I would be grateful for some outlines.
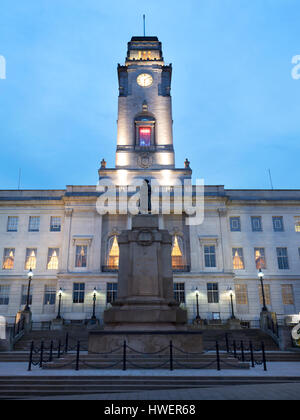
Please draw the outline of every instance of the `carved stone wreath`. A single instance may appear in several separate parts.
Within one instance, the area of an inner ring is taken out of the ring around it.
[[[138,163],[139,167],[146,169],[151,167],[153,163],[153,159],[151,155],[148,153],[142,153],[138,158]]]

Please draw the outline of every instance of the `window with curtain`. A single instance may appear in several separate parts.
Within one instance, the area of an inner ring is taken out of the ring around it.
[[[119,266],[119,254],[120,256],[119,250],[118,239],[116,235],[108,239],[107,263],[107,267],[110,269],[114,270],[118,270]]]
[[[75,267],[78,268],[86,268],[87,266],[87,250],[88,250],[87,246],[83,246],[83,245],[81,246],[76,246],[76,256]]]
[[[47,270],[58,270],[59,262],[59,249],[57,248],[49,248],[48,251],[48,255]]]
[[[244,260],[243,249],[241,248],[233,248],[232,252],[233,258],[233,268],[236,270],[244,270],[245,268]]]
[[[31,249],[32,248],[26,250],[25,270],[29,270],[32,269],[32,270],[36,269],[37,259],[37,249]]]
[[[2,268],[4,270],[12,270],[14,267],[15,249],[11,248],[5,248],[4,251],[3,263]]]
[[[172,268],[176,270],[184,269],[186,264],[185,265],[184,251],[183,242],[182,238],[176,235],[175,235],[173,239],[173,243],[172,252],[171,257],[172,255]]]
[[[300,216],[296,216],[298,217],[295,217],[295,232],[300,233]]]
[[[255,261],[257,270],[262,269],[266,269],[266,264],[265,249],[263,248],[256,248],[254,249],[255,257]]]

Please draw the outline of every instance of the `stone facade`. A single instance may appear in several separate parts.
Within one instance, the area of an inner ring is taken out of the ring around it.
[[[255,260],[255,249],[259,248],[263,254],[265,282],[269,308],[281,318],[287,314],[300,313],[300,190],[267,190],[227,190],[222,186],[205,186],[205,217],[203,225],[188,227],[185,222],[185,215],[159,215],[159,229],[168,230],[180,250],[182,263],[174,267],[174,280],[177,298],[187,307],[189,322],[194,321],[196,314],[196,293],[198,293],[200,315],[202,319],[220,318],[226,321],[231,315],[229,288],[234,290],[234,308],[239,319],[257,326],[262,305],[259,298],[258,266]],[[96,205],[99,194],[96,186],[68,186],[65,190],[53,191],[0,191],[0,315],[6,316],[9,323],[13,322],[18,311],[24,307],[24,296],[28,281],[25,260],[28,250],[33,250],[37,265],[33,267],[34,277],[32,283],[32,305],[33,321],[39,323],[48,322],[57,316],[58,304],[57,292],[62,289],[62,304],[61,313],[66,322],[88,320],[92,316],[94,288],[97,294],[96,315],[102,321],[105,310],[116,297],[116,288],[118,277],[115,261],[117,257],[112,253],[114,237],[118,238],[122,231],[132,229],[132,217],[128,215],[100,215]],[[108,168],[102,163],[99,173],[100,180],[111,178],[118,185],[128,185],[136,176],[148,180],[155,178],[164,186],[173,179],[191,179],[192,172],[188,165],[182,169],[174,169],[171,97],[171,67],[164,64],[160,42],[155,38],[134,38],[129,45],[125,66],[118,67],[120,84],[116,168]],[[139,147],[137,127],[146,115],[145,123],[155,130],[151,135],[151,146]],[[137,75],[150,73],[154,80],[150,87],[137,86]],[[29,224],[32,217],[39,217],[39,227],[31,230]],[[53,220],[59,221],[60,227],[50,228]],[[147,52],[145,56],[139,52],[144,48]]]

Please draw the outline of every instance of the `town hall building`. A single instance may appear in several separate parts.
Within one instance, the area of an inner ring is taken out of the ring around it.
[[[184,156],[182,168],[176,168],[173,141],[172,96],[171,98],[172,66],[165,64],[161,44],[157,37],[133,37],[129,43],[125,64],[118,66],[119,89],[118,126],[115,168],[109,168],[103,158],[99,172],[99,183],[111,182],[115,187],[119,211],[102,215],[97,205],[101,193],[98,186],[68,186],[63,190],[0,191],[0,316],[5,316],[9,323],[13,323],[18,311],[24,309],[27,299],[29,269],[33,272],[29,300],[34,324],[45,327],[57,316],[59,300],[61,315],[65,323],[83,323],[91,319],[95,302],[96,317],[103,323],[103,312],[117,298],[119,258],[118,238],[123,230],[132,229],[132,214],[120,210],[125,191],[139,179],[147,183],[150,198],[153,180],[175,201],[174,185],[192,180],[192,172],[189,161]],[[159,214],[160,229],[167,229],[173,238],[172,261],[174,277],[174,297],[187,311],[190,324],[198,314],[203,321],[216,323],[228,320],[233,314],[246,325],[257,328],[263,303],[262,287],[258,275],[260,269],[264,274],[264,294],[267,307],[282,320],[286,315],[300,313],[300,190],[226,190],[223,185],[204,186],[204,220],[202,224],[190,225],[186,222],[186,214],[174,210]],[[152,212],[151,203],[146,211]]]

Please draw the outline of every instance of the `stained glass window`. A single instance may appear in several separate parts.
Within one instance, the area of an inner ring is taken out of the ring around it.
[[[151,127],[140,127],[139,130],[139,143],[141,147],[150,147],[151,145]]]

